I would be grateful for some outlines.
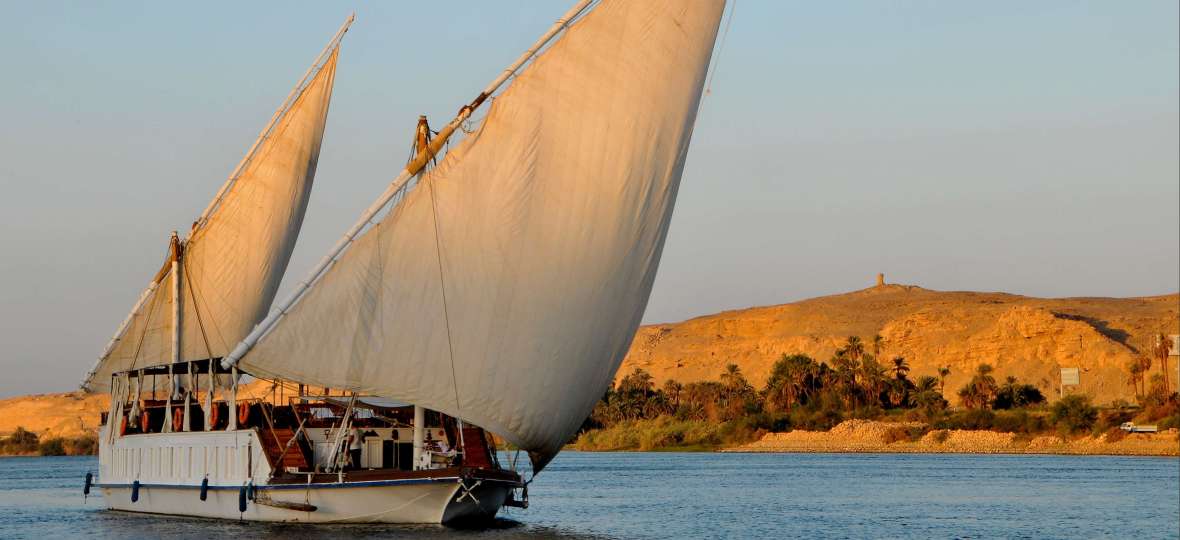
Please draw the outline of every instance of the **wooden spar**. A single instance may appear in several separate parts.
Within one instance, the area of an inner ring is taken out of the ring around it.
[[[420,152],[399,174],[376,200],[362,214],[358,220],[317,264],[305,279],[297,284],[294,290],[251,331],[222,361],[223,367],[228,368],[235,365],[287,312],[303,295],[310,286],[318,280],[378,214],[426,164],[429,160],[435,156],[458,127],[502,85],[577,17],[590,6],[593,0],[580,0],[560,18],[531,46],[482,91],[472,102],[462,107],[456,117],[448,123],[430,143],[424,152]]]
[[[220,204],[224,196],[236,181],[239,175],[253,158],[255,152],[264,140],[268,137],[280,118],[285,114],[305,89],[307,85],[330,55],[331,51],[335,49],[355,19],[355,12],[349,16],[326,46],[320,53],[271,118],[250,148],[194,224],[187,238],[191,238],[195,233],[207,220]]]

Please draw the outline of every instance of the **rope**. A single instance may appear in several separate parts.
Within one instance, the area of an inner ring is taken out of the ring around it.
[[[149,305],[147,314],[144,320],[144,327],[142,331],[134,353],[133,355],[131,367],[137,366],[139,356],[147,333],[152,314],[154,313],[155,304],[155,300],[153,297],[153,302]],[[153,394],[155,390],[154,378],[153,381]]]
[[[181,259],[182,272],[184,276],[190,292],[190,296],[193,301],[193,305],[198,325],[210,362],[212,362],[213,357],[210,346],[201,315],[196,290],[192,283],[191,276],[187,263],[187,256]],[[212,378],[212,364],[210,364],[210,375]]]
[[[736,7],[737,0],[731,0],[732,3],[723,33],[717,51],[717,60],[713,65],[712,73],[710,75],[706,86],[705,95],[711,95],[711,87],[720,63],[721,55],[723,51],[732,21]]]
[[[453,344],[445,288],[445,281],[441,256],[441,242],[437,214],[437,207],[433,180],[428,185],[431,201],[435,235],[436,253],[438,264],[440,283],[440,288],[444,313],[444,318],[448,344],[448,350],[452,374],[453,387],[457,413],[461,414],[461,409],[457,385],[457,377],[454,363]]]

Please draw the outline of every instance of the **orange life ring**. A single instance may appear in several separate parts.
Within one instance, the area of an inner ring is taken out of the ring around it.
[[[128,429],[128,419],[127,415],[123,415],[120,430],[120,436],[125,435]]]
[[[213,403],[211,408],[210,417],[210,424],[209,422],[210,429],[216,429],[219,421],[219,412],[220,408],[218,403]]]
[[[146,409],[141,413],[140,422],[140,428],[144,434],[149,432],[149,425],[150,415]]]
[[[238,422],[243,425],[246,424],[249,419],[250,412],[249,403],[244,402],[238,405]]]
[[[173,431],[178,432],[182,430],[184,422],[183,411],[183,407],[175,407],[173,410],[172,425]]]

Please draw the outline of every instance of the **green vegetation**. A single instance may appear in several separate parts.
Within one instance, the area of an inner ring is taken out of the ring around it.
[[[764,388],[756,389],[734,363],[727,366],[716,381],[686,383],[670,380],[657,388],[651,375],[638,367],[605,393],[572,445],[581,450],[611,450],[708,449],[751,442],[769,431],[809,430],[823,432],[848,419],[876,419],[885,417],[928,423],[928,428],[899,428],[885,437],[891,441],[916,440],[931,429],[944,430],[989,430],[1032,435],[1055,431],[1065,434],[1106,433],[1127,421],[1159,421],[1159,428],[1180,427],[1180,401],[1159,375],[1153,376],[1138,416],[1124,407],[1101,413],[1083,396],[1069,396],[1047,409],[1045,395],[1035,386],[1007,376],[1002,384],[996,382],[991,364],[980,364],[966,385],[956,391],[963,409],[951,410],[944,396],[946,378],[952,373],[949,366],[939,367],[935,375],[922,375],[911,381],[911,369],[905,357],[895,356],[883,364],[877,360],[885,348],[884,339],[876,335],[867,343],[854,335],[825,363],[802,354],[785,354],[774,364]],[[1109,434],[1107,441],[1123,434]]]
[[[1091,429],[1098,418],[1098,410],[1090,402],[1088,397],[1080,395],[1070,395],[1063,398],[1054,404],[1051,410],[1051,419],[1058,429],[1064,433],[1070,434]]]
[[[0,455],[32,455],[51,456],[74,455],[93,455],[97,453],[98,443],[96,436],[90,435],[73,438],[62,438],[58,437],[42,439],[35,433],[27,430],[22,427],[18,427],[8,437],[0,438]]]

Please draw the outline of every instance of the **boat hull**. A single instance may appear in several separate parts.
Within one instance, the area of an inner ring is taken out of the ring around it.
[[[432,479],[426,480],[359,482],[331,484],[256,486],[252,501],[247,499],[245,512],[240,511],[242,488],[209,488],[202,502],[199,486],[140,484],[136,501],[132,501],[134,487],[130,485],[99,485],[107,506],[111,510],[225,519],[275,522],[326,523],[453,524],[475,523],[492,520],[509,495],[509,486],[501,483],[453,479]]]

